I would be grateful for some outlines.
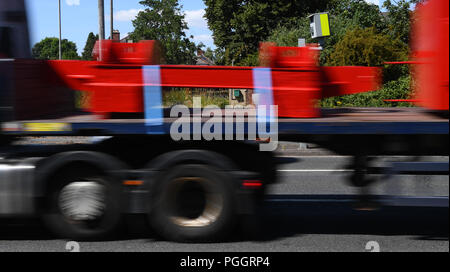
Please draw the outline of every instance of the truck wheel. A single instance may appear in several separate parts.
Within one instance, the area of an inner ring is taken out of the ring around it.
[[[223,173],[210,166],[202,165],[180,165],[160,174],[160,178],[157,182],[156,189],[153,193],[150,216],[150,222],[155,231],[159,233],[163,238],[174,241],[181,242],[204,242],[217,241],[222,239],[233,229],[235,222],[235,209],[234,192],[232,181]]]
[[[43,217],[46,224],[53,232],[64,238],[81,240],[104,239],[108,237],[117,227],[120,221],[120,186],[110,181],[105,176],[72,174],[63,176],[61,175],[53,181],[49,191],[46,206],[46,211]]]

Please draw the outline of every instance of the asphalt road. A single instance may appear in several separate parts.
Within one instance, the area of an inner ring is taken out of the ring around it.
[[[435,177],[429,176],[418,177],[408,176],[398,177],[371,187],[373,194],[385,196],[397,196],[386,198],[386,205],[375,211],[358,211],[354,209],[352,199],[357,190],[348,186],[345,180],[349,173],[343,167],[349,163],[348,158],[331,156],[309,156],[307,157],[281,157],[280,183],[272,186],[261,217],[240,228],[229,241],[219,244],[182,244],[160,241],[151,232],[145,231],[144,224],[136,224],[140,218],[134,218],[129,221],[127,230],[122,232],[114,241],[90,242],[79,243],[81,252],[251,252],[365,252],[368,242],[376,242],[382,252],[400,251],[405,252],[448,252],[448,210],[449,180],[448,176]],[[66,252],[67,241],[56,239],[50,234],[35,220],[0,220],[0,252]],[[378,161],[381,166],[386,160],[400,160],[400,158],[385,158]],[[448,160],[448,158],[435,158],[435,160]]]

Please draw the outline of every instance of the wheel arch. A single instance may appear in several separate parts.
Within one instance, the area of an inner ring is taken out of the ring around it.
[[[231,159],[224,155],[217,152],[207,150],[195,149],[188,149],[182,150],[172,151],[161,155],[153,159],[149,163],[146,168],[151,171],[162,171],[166,170],[170,167],[180,164],[193,163],[203,164],[213,166],[225,171],[234,171],[238,169]]]

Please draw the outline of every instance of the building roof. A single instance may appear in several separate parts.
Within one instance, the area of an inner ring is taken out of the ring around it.
[[[197,60],[196,65],[205,65],[210,66],[215,65],[214,61],[213,61],[205,56],[203,52],[199,52],[199,54],[197,56]]]

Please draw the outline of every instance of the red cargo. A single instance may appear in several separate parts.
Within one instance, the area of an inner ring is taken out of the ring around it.
[[[271,46],[269,50],[270,54],[270,64],[272,68],[272,76],[274,100],[275,105],[278,105],[278,117],[290,117],[311,118],[320,117],[320,113],[317,106],[318,100],[321,99],[320,72],[318,65],[318,51],[310,47],[281,47]]]
[[[270,45],[262,45],[261,55],[263,62],[271,66],[266,68],[269,73],[259,78],[254,78],[254,71],[262,68],[252,67],[196,66],[180,65],[159,65],[161,87],[203,88],[224,89],[254,89],[259,87],[268,88],[273,91],[274,104],[278,105],[279,117],[306,118],[320,117],[318,103],[323,97],[343,95],[376,90],[379,84],[379,74],[377,68],[362,67],[318,67],[318,53],[317,48],[307,47],[277,47]],[[135,44],[119,44],[103,41],[103,62],[62,61],[54,61],[50,62],[55,71],[61,76],[72,89],[90,92],[90,111],[101,114],[110,113],[139,113],[144,111],[143,100],[144,87],[153,86],[154,82],[144,82],[144,65],[154,65],[159,58],[156,50],[155,43],[146,42]],[[265,86],[256,86],[258,80],[264,81]]]
[[[412,43],[413,53],[412,57],[415,64],[413,67],[413,75],[415,79],[415,95],[419,105],[434,110],[449,111],[449,0],[431,0],[419,5],[415,15],[416,19],[413,28],[413,39]]]

